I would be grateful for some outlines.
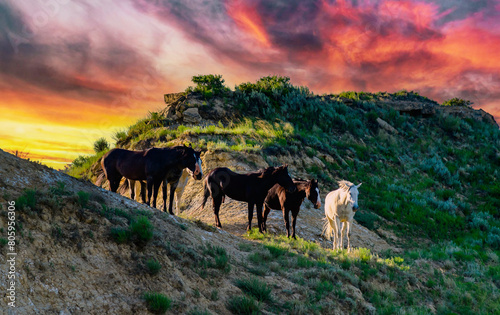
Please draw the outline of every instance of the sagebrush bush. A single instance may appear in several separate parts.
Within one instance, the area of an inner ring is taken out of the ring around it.
[[[245,293],[255,298],[259,301],[267,301],[271,299],[271,289],[265,282],[261,281],[258,278],[252,277],[251,278],[237,279],[235,285],[241,289]]]
[[[99,138],[99,139],[95,141],[93,146],[95,153],[98,153],[109,149],[109,144],[105,138]]]
[[[132,235],[136,237],[139,241],[148,241],[152,239],[153,235],[153,226],[149,220],[146,216],[140,216],[131,222],[130,227],[130,231]]]
[[[470,227],[484,231],[487,231],[489,228],[489,220],[491,219],[491,215],[489,213],[483,212],[475,212],[471,214],[469,223]]]
[[[153,312],[156,313],[165,313],[167,310],[171,308],[172,303],[171,299],[164,295],[160,293],[152,292],[146,292],[143,297],[145,300],[147,304],[148,309]]]

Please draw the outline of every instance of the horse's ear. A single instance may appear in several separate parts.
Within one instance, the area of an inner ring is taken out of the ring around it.
[[[363,184],[361,183],[355,186],[357,187],[358,188]]]
[[[288,168],[288,164],[284,164],[283,166],[284,168]]]

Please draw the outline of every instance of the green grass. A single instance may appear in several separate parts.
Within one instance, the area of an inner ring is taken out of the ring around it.
[[[153,237],[153,226],[149,220],[146,216],[140,216],[131,222],[130,227],[130,231],[131,235],[136,237],[138,241],[146,242],[152,239]]]
[[[250,315],[259,314],[261,308],[260,304],[256,302],[253,298],[245,296],[231,296],[227,303],[227,307],[233,314],[242,315]]]
[[[125,229],[121,227],[112,227],[110,231],[110,235],[113,240],[120,244],[126,243],[130,240],[131,236],[129,229]]]
[[[15,204],[18,209],[28,209],[35,210],[37,203],[39,192],[35,189],[25,189],[22,194],[21,196],[16,199]]]
[[[162,314],[164,313],[171,308],[172,304],[172,303],[171,299],[164,295],[160,293],[152,292],[146,292],[143,296],[144,300],[146,301],[147,307],[151,312],[156,313]]]
[[[229,262],[230,258],[225,248],[218,246],[213,246],[207,243],[203,250],[204,254],[209,256],[213,258],[209,263],[209,267],[217,268],[227,274],[231,270],[231,266]]]
[[[158,274],[162,267],[160,263],[157,261],[153,259],[150,259],[146,262],[146,266],[148,271],[151,275],[155,275]]]
[[[271,300],[271,288],[264,282],[254,277],[249,278],[237,279],[235,285],[238,287],[246,294],[253,297],[259,301],[267,302]]]
[[[77,195],[78,197],[78,202],[81,208],[83,208],[87,207],[90,198],[90,194],[87,192],[82,191],[78,191]]]

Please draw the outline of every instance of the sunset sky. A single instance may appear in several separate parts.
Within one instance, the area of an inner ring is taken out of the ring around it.
[[[222,74],[229,87],[269,75],[289,76],[294,85],[307,85],[314,93],[337,93],[350,90],[374,92],[381,91],[414,90],[439,102],[455,97],[472,100],[475,108],[481,108],[490,113],[500,122],[500,1],[485,0],[405,1],[312,1],[284,0],[280,1],[122,0],[99,1],[95,0],[1,0],[0,8],[0,149],[26,152],[29,157],[59,169],[78,156],[92,153],[92,144],[98,138],[104,136],[111,140],[111,135],[163,106],[163,94],[182,91],[191,84],[191,76],[202,74]]]

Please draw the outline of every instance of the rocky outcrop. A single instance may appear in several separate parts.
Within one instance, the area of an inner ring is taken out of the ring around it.
[[[214,98],[207,101],[200,93],[190,93],[186,95],[185,93],[173,93],[171,94],[165,94],[164,98],[167,105],[159,114],[164,116],[165,118],[180,124],[195,124],[209,124],[213,122],[227,122],[234,118],[235,114],[231,107],[232,106],[225,105],[223,99],[219,98]]]
[[[390,107],[402,113],[408,114],[415,117],[429,117],[435,115],[436,109],[439,105],[437,103],[433,102],[409,101],[400,101],[384,100],[383,102],[379,102],[378,101],[379,105],[386,106]]]
[[[465,106],[439,106],[439,112],[446,114],[455,116],[464,119],[471,119],[486,123],[494,126],[498,126],[498,125],[493,116],[481,109],[475,109],[471,107]]]

